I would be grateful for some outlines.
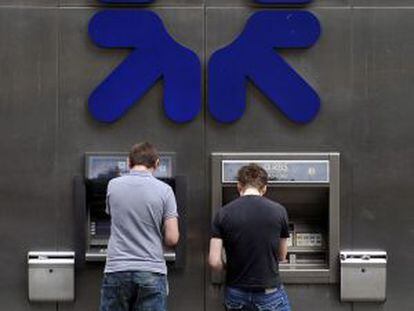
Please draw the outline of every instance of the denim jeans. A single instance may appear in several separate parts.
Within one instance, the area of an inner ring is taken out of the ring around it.
[[[225,298],[225,302],[226,310],[231,311],[235,310],[250,311],[291,311],[290,304],[287,295],[282,285],[281,287],[267,292],[255,292],[247,291],[230,287],[226,287]]]
[[[166,275],[148,272],[117,272],[115,273],[106,273],[103,280],[101,292],[101,298],[100,311],[167,311],[167,305],[168,285]]]

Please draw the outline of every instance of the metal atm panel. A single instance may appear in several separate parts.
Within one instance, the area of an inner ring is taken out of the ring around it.
[[[269,175],[267,197],[284,205],[288,211],[291,236],[288,241],[288,262],[279,264],[282,278],[285,283],[335,283],[338,279],[339,223],[339,153],[213,153],[212,158],[212,218],[220,207],[238,197],[237,186],[237,170],[244,165],[254,162],[266,169]],[[221,283],[224,276],[212,273],[212,283]]]
[[[107,186],[110,180],[123,174],[128,172],[127,153],[85,153],[85,178],[75,177],[75,200],[77,213],[78,233],[77,241],[78,253],[77,258],[79,262],[103,262],[106,260],[107,248],[110,232],[110,216],[106,214],[105,210],[106,194]],[[170,185],[176,194],[181,235],[179,245],[174,249],[164,248],[164,256],[167,262],[175,267],[180,267],[184,265],[185,215],[186,189],[186,179],[182,176],[176,176],[175,171],[175,153],[160,153],[160,167],[154,172],[154,176]]]

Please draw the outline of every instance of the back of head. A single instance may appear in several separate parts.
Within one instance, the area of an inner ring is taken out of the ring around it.
[[[129,165],[131,169],[135,166],[140,165],[144,166],[148,168],[156,168],[159,160],[159,155],[156,149],[151,143],[147,142],[143,142],[135,145],[131,148],[129,155]]]
[[[238,181],[240,189],[255,188],[259,190],[263,190],[267,186],[268,180],[268,175],[266,171],[260,166],[254,163],[250,164],[242,167],[238,172]]]

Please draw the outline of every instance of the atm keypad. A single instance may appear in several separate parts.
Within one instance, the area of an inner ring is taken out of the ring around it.
[[[296,246],[299,247],[322,247],[322,234],[318,233],[296,233]]]

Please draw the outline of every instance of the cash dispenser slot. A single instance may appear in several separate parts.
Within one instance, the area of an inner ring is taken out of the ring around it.
[[[127,153],[87,153],[85,157],[86,164],[85,177],[76,177],[74,181],[75,190],[74,193],[77,217],[78,230],[77,243],[77,259],[80,264],[87,262],[105,262],[107,255],[107,247],[110,235],[111,223],[110,215],[106,214],[106,193],[108,184],[111,179],[127,172]],[[180,236],[180,242],[174,249],[165,247],[164,250],[164,257],[169,267],[181,268],[184,264],[185,256],[185,245],[186,229],[185,218],[186,214],[185,210],[186,200],[186,178],[183,176],[176,176],[174,168],[174,153],[164,153],[160,155],[161,165],[154,175],[156,177],[170,185],[176,196],[179,216]]]
[[[235,199],[239,196],[237,189],[237,172],[239,168],[250,163],[257,163],[267,170],[269,177],[269,183],[265,196],[282,204],[288,212],[290,236],[288,240],[288,250],[287,261],[279,264],[280,272],[285,283],[330,283],[337,282],[337,256],[339,248],[339,154],[335,153],[254,153],[250,154],[240,153],[213,153],[212,158],[212,218],[215,214],[217,209]],[[224,276],[211,273],[212,283],[221,283]]]

